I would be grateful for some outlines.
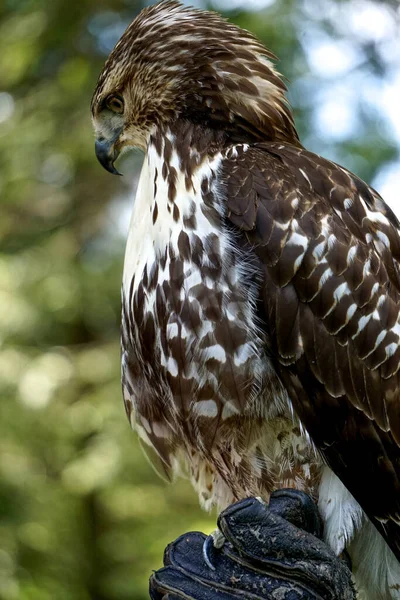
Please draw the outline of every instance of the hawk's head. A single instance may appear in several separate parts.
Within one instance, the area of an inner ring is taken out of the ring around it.
[[[229,23],[218,14],[185,7],[173,0],[145,8],[130,25],[111,53],[100,75],[92,101],[92,112],[96,135],[96,153],[103,166],[112,172],[116,172],[112,164],[123,149],[134,147],[146,149],[150,135],[158,128],[167,128],[177,119],[183,119],[225,132],[228,142],[246,142],[258,140],[289,140],[293,143],[299,143],[285,96],[285,86],[273,66],[274,56],[250,33]]]

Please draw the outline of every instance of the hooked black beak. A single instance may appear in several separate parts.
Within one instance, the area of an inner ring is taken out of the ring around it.
[[[101,165],[110,173],[118,175],[123,175],[114,167],[114,163],[117,158],[119,153],[116,153],[114,149],[113,142],[104,139],[102,140],[95,140],[95,150],[96,156]]]

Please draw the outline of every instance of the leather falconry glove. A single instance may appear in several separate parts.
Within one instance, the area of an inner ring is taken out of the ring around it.
[[[221,513],[218,519],[219,536],[209,537],[199,532],[191,532],[181,536],[166,548],[164,556],[164,567],[155,572],[150,579],[150,597],[154,600],[306,600],[355,600],[356,596],[349,568],[345,561],[337,557],[321,539],[321,523],[316,505],[307,494],[289,488],[272,493],[268,506],[254,497],[233,504]],[[224,540],[221,548],[214,547],[215,539]]]

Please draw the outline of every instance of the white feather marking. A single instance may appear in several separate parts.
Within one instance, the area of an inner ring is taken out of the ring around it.
[[[123,386],[123,397],[125,401],[126,402],[128,402],[132,403],[132,400],[131,395],[129,391],[126,386]]]
[[[347,324],[354,315],[357,309],[358,308],[356,304],[351,304],[353,305],[350,305],[346,313],[345,325],[346,324]]]
[[[301,266],[304,256],[304,252],[298,256],[294,262],[294,272],[296,273],[300,266]]]
[[[288,246],[299,246],[303,248],[304,251],[307,247],[309,241],[307,237],[297,232],[293,231],[287,241]]]
[[[358,322],[358,327],[356,332],[352,337],[354,340],[365,327],[369,322],[372,316],[372,313],[369,314],[361,317]]]
[[[376,339],[376,344],[375,342],[374,350],[379,346],[385,337],[387,333],[387,332],[386,328],[379,333],[379,334]]]
[[[188,289],[189,296],[191,295],[190,293],[190,289],[202,283],[202,277],[200,271],[197,269],[192,269],[190,273],[186,274],[185,272],[184,286],[187,291]]]
[[[169,323],[167,326],[167,337],[168,339],[172,339],[178,336],[178,331],[179,331],[177,323]]]
[[[346,282],[344,282],[344,283],[338,286],[335,290],[333,295],[335,300],[339,302],[342,298],[350,293],[350,291]]]
[[[254,348],[249,344],[243,344],[235,351],[234,356],[234,364],[238,367],[247,361],[252,354],[254,354]]]
[[[328,246],[328,250],[332,250],[333,248],[337,243],[337,238],[334,234],[330,234],[328,238],[327,244]]]
[[[347,210],[352,207],[353,203],[353,200],[350,198],[345,198],[344,203],[344,208]]]
[[[371,294],[370,298],[371,298],[378,292],[379,288],[379,282],[376,282],[373,286],[371,290]]]
[[[308,183],[310,187],[310,189],[312,189],[312,185],[310,180],[308,176],[305,171],[301,168],[299,168],[300,173],[301,173]]]
[[[324,240],[318,244],[314,249],[312,254],[314,258],[314,259],[318,261],[322,256],[326,248],[326,240]]]
[[[375,309],[372,314],[373,321],[374,320],[379,322],[381,321],[381,317],[379,311],[380,310]]]
[[[226,311],[226,316],[228,319],[228,320],[232,322],[235,321],[237,317],[236,314],[237,311],[233,312],[228,309]]]
[[[169,438],[171,433],[169,429],[164,423],[160,422],[153,422],[152,425],[154,435],[155,435],[159,438],[163,438],[167,439]]]
[[[184,325],[182,325],[181,330],[181,339],[184,340],[185,340],[191,337],[192,333],[193,332]]]
[[[381,294],[378,299],[376,307],[379,308],[383,305],[386,300],[387,296],[385,294]]]
[[[393,332],[400,340],[400,323],[398,322],[397,321],[393,327],[392,326],[391,332]]]
[[[178,365],[177,361],[172,357],[169,357],[168,360],[167,365],[167,369],[170,374],[174,377],[176,377],[177,376],[179,372]]]
[[[229,401],[224,404],[221,417],[224,420],[232,416],[240,414],[238,409],[230,402]]]
[[[275,221],[274,223],[274,227],[275,227],[282,230],[287,230],[288,228],[289,223],[287,221],[283,222]]]
[[[136,420],[131,417],[131,426],[137,433],[142,441],[149,446],[152,446],[150,439],[147,433],[142,425]]]
[[[356,246],[352,246],[349,250],[347,256],[347,265],[349,265],[350,266],[353,262],[357,252],[357,248]]]
[[[399,346],[398,343],[392,342],[392,343],[387,345],[385,348],[386,357],[388,358],[392,356],[396,351]]]
[[[214,359],[224,363],[226,360],[226,353],[223,347],[218,344],[205,348],[204,353],[205,359]]]
[[[326,282],[333,274],[332,270],[330,268],[326,268],[324,272],[322,274],[319,281],[318,287],[318,291],[321,290],[322,287]]]
[[[377,223],[383,224],[387,226],[391,226],[387,218],[383,213],[376,211],[371,211],[368,207],[364,199],[360,196],[359,197],[361,202],[365,210],[367,216],[370,221]]]
[[[298,231],[296,231],[298,228],[298,222],[294,219],[292,223],[293,230],[287,242],[287,246],[293,246],[302,247],[302,252],[296,259],[294,263],[294,267],[295,273],[301,264],[306,250],[308,246],[309,241],[307,237]]]
[[[384,233],[380,231],[377,231],[376,234],[379,240],[388,248],[390,248],[390,242],[388,236]]]
[[[143,426],[147,433],[151,433],[152,430],[149,422],[146,418],[142,417],[141,418],[141,422]]]
[[[217,416],[218,412],[217,404],[214,400],[208,399],[210,400],[202,400],[197,402],[192,405],[192,409],[195,414],[199,416],[204,417],[213,418]]]

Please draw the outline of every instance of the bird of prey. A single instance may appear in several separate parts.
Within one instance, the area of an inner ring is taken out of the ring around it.
[[[129,26],[106,61],[93,96],[92,111],[98,160],[110,172],[117,173],[114,162],[122,151],[135,147],[145,152],[127,243],[122,290],[122,380],[126,410],[132,425],[167,474],[188,473],[204,507],[223,506],[250,495],[267,498],[275,488],[292,487],[307,491],[317,500],[325,527],[325,539],[338,555],[347,546],[359,587],[372,600],[400,598],[400,342],[400,223],[376,191],[346,169],[305,149],[299,139],[285,95],[286,88],[274,65],[274,56],[252,35],[213,13],[186,7],[173,0],[145,8]]]

